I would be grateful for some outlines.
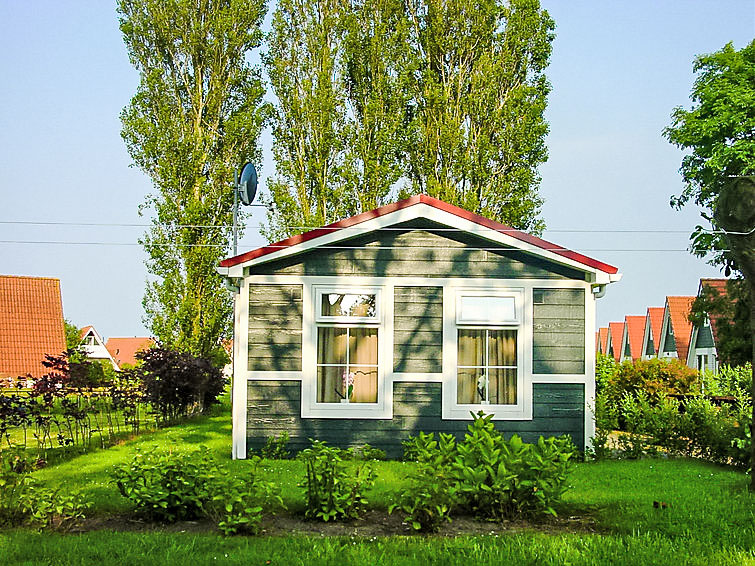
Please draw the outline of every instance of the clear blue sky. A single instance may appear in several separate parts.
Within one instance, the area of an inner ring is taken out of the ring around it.
[[[548,109],[550,161],[542,168],[543,215],[549,228],[545,238],[618,266],[625,277],[598,302],[598,323],[602,326],[627,314],[644,314],[647,306],[662,306],[666,295],[695,294],[700,276],[717,276],[719,272],[683,251],[637,251],[642,250],[682,250],[687,246],[688,232],[700,219],[693,208],[678,213],[668,206],[669,197],[682,189],[678,169],[682,154],[660,136],[674,105],[689,106],[693,57],[720,49],[728,40],[741,48],[755,36],[755,5],[752,0],[603,1],[541,0],[558,25],[549,77],[553,87]],[[100,0],[78,1],[0,0],[0,237],[0,241],[84,242],[88,244],[34,244],[0,243],[0,273],[59,277],[62,283],[65,316],[80,326],[92,324],[105,336],[144,335],[141,300],[147,275],[141,248],[134,244],[144,228],[109,226],[58,226],[7,224],[12,221],[124,224],[146,223],[137,210],[151,188],[148,179],[133,167],[120,137],[119,113],[134,93],[139,78],[130,65],[118,30],[114,4]],[[253,223],[239,249],[264,244]],[[604,230],[608,232],[581,234],[559,232],[572,229]],[[271,174],[272,166],[268,150],[261,177]],[[611,230],[639,230],[647,233],[615,233]]]

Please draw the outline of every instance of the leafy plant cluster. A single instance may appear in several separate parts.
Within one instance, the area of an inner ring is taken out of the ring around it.
[[[642,391],[633,394],[626,394],[617,406],[608,402],[604,393],[598,395],[596,401],[596,435],[592,442],[595,457],[608,457],[616,454],[627,457],[637,457],[661,453],[700,458],[718,463],[747,467],[749,459],[751,415],[752,410],[746,397],[740,398],[738,403],[717,405],[703,396],[690,396],[680,400],[658,393],[652,396]],[[618,435],[617,446],[611,446],[608,438],[609,432],[618,429],[626,433]]]
[[[368,502],[365,496],[366,489],[371,486],[374,480],[374,473],[369,463],[361,463],[353,467],[348,466],[342,457],[343,451],[326,445],[324,441],[313,440],[311,447],[301,452],[300,457],[306,463],[306,504],[305,517],[324,521],[357,518]]]
[[[88,505],[80,494],[73,492],[64,492],[60,490],[51,490],[43,487],[29,474],[36,468],[37,462],[28,461],[16,452],[8,450],[0,453],[0,526],[5,527],[30,526],[56,531],[67,531],[81,522],[84,518]]]
[[[633,395],[638,392],[644,392],[653,397],[657,394],[681,394],[698,393],[700,389],[699,373],[678,359],[666,360],[656,358],[648,360],[626,361],[616,366],[612,376],[607,370],[600,390],[605,392],[612,403],[616,404],[626,395]]]
[[[254,534],[258,532],[263,510],[283,505],[279,494],[273,483],[263,480],[257,473],[258,458],[253,459],[250,474],[245,477],[237,477],[221,467],[206,448],[186,453],[153,451],[136,453],[131,462],[115,467],[113,477],[120,493],[135,504],[137,513],[152,521],[169,523],[206,517],[214,521],[224,534]]]
[[[491,416],[481,413],[475,416],[463,441],[457,443],[453,435],[441,433],[436,441],[434,434],[421,434],[405,443],[405,456],[418,461],[417,471],[411,475],[409,487],[402,492],[398,503],[391,506],[391,511],[397,508],[401,509],[414,529],[427,532],[437,531],[443,522],[449,521],[456,510],[473,513],[477,516],[492,520],[503,520],[518,516],[531,517],[546,514],[556,515],[555,507],[566,487],[565,481],[574,459],[576,448],[568,437],[540,439],[534,444],[525,443],[515,434],[509,441],[495,429]]]

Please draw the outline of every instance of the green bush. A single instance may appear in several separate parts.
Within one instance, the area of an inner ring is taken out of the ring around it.
[[[212,495],[211,483],[218,473],[218,468],[207,447],[190,453],[159,452],[155,450],[136,453],[130,463],[125,463],[115,467],[113,477],[120,493],[135,504],[137,513],[152,521],[171,523],[180,520],[197,519],[203,515],[204,505]]]
[[[227,471],[221,470],[211,483],[209,500],[205,503],[204,508],[205,514],[216,523],[220,531],[225,535],[242,534],[259,534],[263,511],[284,507],[280,492],[274,484],[261,478],[257,471],[260,458],[255,456],[251,460],[252,469],[247,477],[238,477],[230,475]]]
[[[606,387],[609,397],[614,402],[619,402],[626,394],[633,395],[641,390],[653,399],[658,394],[684,394],[696,392],[699,388],[699,375],[697,371],[686,366],[682,361],[675,359],[669,361],[660,359],[652,359],[648,360],[628,361],[622,363]]]
[[[488,519],[499,520],[518,516],[531,517],[543,514],[555,514],[555,505],[565,490],[565,481],[572,464],[576,449],[568,437],[540,439],[536,444],[525,443],[516,434],[508,441],[496,430],[491,416],[480,412],[468,427],[468,432],[462,442],[456,443],[451,435],[440,435],[440,441],[435,441],[434,436],[422,434],[404,444],[406,452],[420,463],[419,471],[412,479],[412,485],[401,493],[399,501],[394,507],[401,508],[414,528],[418,530],[436,530],[450,515],[454,507],[462,508]]]
[[[600,393],[606,391],[610,384],[613,380],[615,375],[618,370],[619,366],[614,357],[606,354],[597,353],[595,367],[596,393]]]
[[[752,387],[752,367],[750,363],[741,366],[733,367],[726,365],[722,365],[717,373],[706,371],[701,375],[703,394],[714,396],[733,396],[738,398],[749,397]]]
[[[319,519],[323,521],[358,518],[361,511],[368,503],[363,492],[372,484],[374,476],[372,469],[368,464],[359,464],[351,472],[344,462],[340,450],[326,446],[326,442],[314,440],[310,448],[303,450],[300,454],[306,465],[306,507],[305,516],[310,519]]]
[[[384,450],[376,448],[366,443],[364,445],[352,447],[348,450],[348,455],[351,460],[364,461],[374,460],[381,461],[386,459],[386,454]]]
[[[59,490],[49,490],[42,487],[29,475],[32,467],[28,466],[23,458],[9,451],[2,451],[0,455],[0,527],[33,526],[58,531],[65,531],[76,525],[82,520],[89,505],[78,492],[64,493]]]
[[[287,447],[289,439],[289,435],[287,431],[283,431],[278,437],[274,436],[271,436],[267,438],[265,446],[260,450],[260,454],[263,458],[270,459],[284,459],[288,458],[289,454]]]

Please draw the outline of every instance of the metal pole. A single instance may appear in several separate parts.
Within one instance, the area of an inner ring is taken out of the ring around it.
[[[233,218],[233,256],[237,256],[238,230],[238,199],[239,179],[239,175],[238,171],[234,171],[234,185],[233,189],[234,193]]]

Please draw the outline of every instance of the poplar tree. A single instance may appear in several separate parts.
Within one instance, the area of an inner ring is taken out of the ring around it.
[[[222,340],[230,334],[231,300],[214,268],[228,252],[232,221],[232,183],[235,168],[246,160],[260,158],[257,141],[265,120],[264,92],[259,74],[247,61],[250,51],[258,47],[263,37],[260,27],[266,10],[264,0],[118,0],[119,23],[131,62],[141,75],[136,93],[122,113],[122,136],[135,165],[150,177],[155,191],[142,206],[154,212],[152,226],[140,240],[148,254],[147,265],[151,277],[144,298],[145,322],[164,347],[190,352],[195,355],[223,360]]]
[[[407,0],[407,8],[412,27],[413,57],[417,63],[412,90],[415,111],[411,126],[412,141],[408,147],[407,164],[413,192],[425,193],[520,229],[538,232],[545,226],[538,216],[543,201],[538,194],[540,179],[538,168],[547,158],[545,139],[549,128],[543,117],[550,88],[544,72],[550,58],[554,23],[546,11],[541,9],[538,0]]]

